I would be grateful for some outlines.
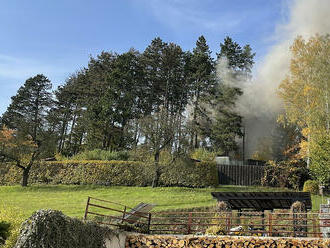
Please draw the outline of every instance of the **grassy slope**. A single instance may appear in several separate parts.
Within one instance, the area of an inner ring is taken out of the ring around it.
[[[91,196],[112,201],[121,203],[130,206],[134,206],[141,202],[145,202],[157,204],[156,211],[183,208],[207,206],[215,205],[215,201],[209,192],[216,191],[281,191],[284,189],[279,189],[260,187],[249,187],[223,186],[216,188],[210,188],[196,189],[173,187],[169,188],[131,187],[117,187],[95,186],[90,185],[78,186],[72,185],[68,186],[64,185],[57,186],[32,186],[25,188],[18,186],[4,186],[0,187],[0,202],[6,206],[15,206],[22,209],[26,217],[30,216],[35,210],[48,208],[60,210],[70,216],[82,217],[84,212],[87,196]],[[321,198],[313,195],[313,205],[315,211],[321,202]]]

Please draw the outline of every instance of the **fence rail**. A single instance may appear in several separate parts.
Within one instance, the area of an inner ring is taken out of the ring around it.
[[[127,224],[142,228],[143,232],[157,234],[161,233],[178,234],[189,234],[204,233],[211,227],[216,227],[216,234],[229,235],[269,236],[292,237],[322,237],[322,233],[320,229],[324,227],[330,228],[330,219],[325,219],[317,212],[300,213],[284,212],[256,212],[246,211],[240,212],[236,211],[224,212],[158,212],[148,213],[136,211],[132,212],[133,208],[121,204],[88,197],[84,219],[92,219],[100,224],[122,227]],[[108,206],[102,206],[100,202]]]

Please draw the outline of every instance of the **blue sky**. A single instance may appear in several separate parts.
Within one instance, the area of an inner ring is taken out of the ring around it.
[[[214,54],[219,51],[219,45],[227,35],[242,45],[249,44],[257,54],[256,59],[257,65],[275,41],[274,34],[277,25],[286,21],[288,1],[280,0],[146,0],[29,0],[1,0],[0,5],[0,115],[4,112],[10,103],[10,97],[16,94],[17,89],[24,83],[26,79],[39,73],[45,74],[52,82],[55,87],[63,83],[70,74],[87,65],[90,55],[95,56],[103,50],[110,50],[121,53],[133,47],[142,52],[152,39],[158,36],[165,41],[178,43],[185,51],[193,48],[198,37],[204,35]]]

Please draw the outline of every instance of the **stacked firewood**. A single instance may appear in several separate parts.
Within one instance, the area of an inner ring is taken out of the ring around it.
[[[130,234],[126,240],[126,248],[179,248],[187,247],[196,248],[224,248],[239,247],[256,248],[254,247],[263,248],[302,248],[306,247],[325,248],[330,248],[330,241],[325,239],[287,238],[268,238],[246,237],[237,237],[221,236],[217,237],[203,236],[182,236],[160,235],[150,235]]]

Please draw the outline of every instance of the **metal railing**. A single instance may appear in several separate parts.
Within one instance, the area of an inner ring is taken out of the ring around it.
[[[106,200],[104,200],[92,197],[88,197],[87,203],[85,209],[84,220],[92,219],[94,221],[100,224],[115,226],[119,227],[123,227],[124,224],[137,224],[146,225],[150,224],[151,214],[143,212],[137,211],[133,208],[122,204]],[[101,202],[106,205],[101,205],[100,201]],[[149,230],[150,228],[148,225],[147,229]]]
[[[84,218],[85,220],[92,219],[100,224],[121,227],[126,224],[135,225],[144,227],[144,232],[155,234],[203,234],[206,232],[210,233],[210,227],[215,228],[214,234],[225,235],[282,237],[322,237],[321,227],[330,227],[330,219],[322,218],[318,212],[304,212],[294,213],[287,211],[263,212],[239,211],[219,212],[158,212],[148,213],[136,211],[132,208],[119,203],[88,197]],[[129,216],[133,216],[133,218],[126,218]]]

